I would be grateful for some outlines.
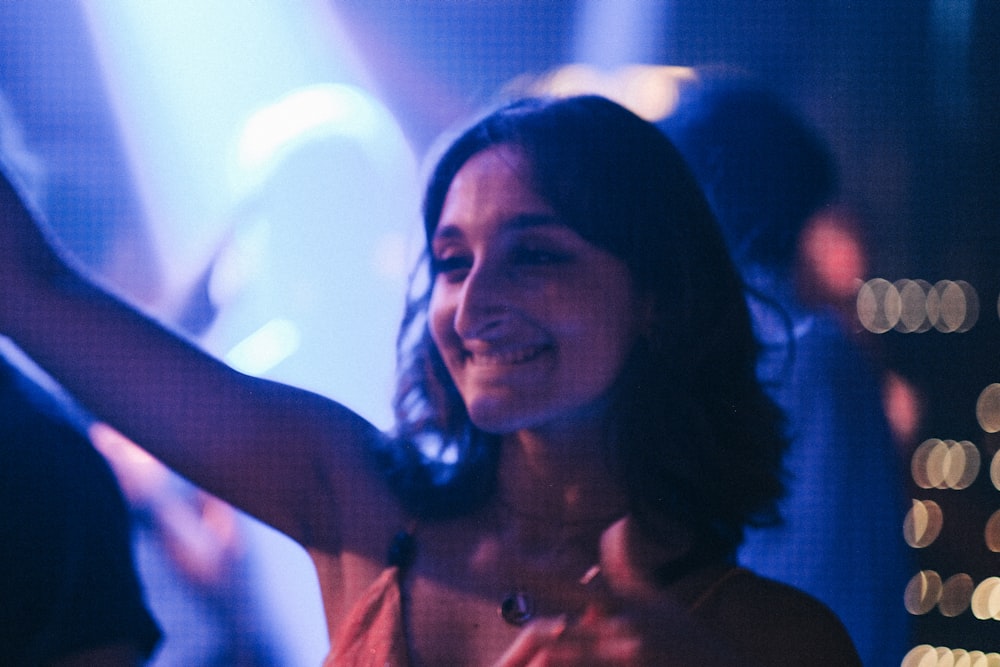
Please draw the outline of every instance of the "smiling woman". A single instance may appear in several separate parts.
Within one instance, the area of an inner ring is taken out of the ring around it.
[[[604,401],[621,370],[636,338],[636,301],[626,263],[589,243],[564,224],[530,185],[530,162],[514,148],[500,147],[483,151],[469,160],[453,179],[432,244],[435,271],[429,318],[432,337],[476,427],[495,434],[530,429],[556,438],[560,429],[579,444],[583,437],[599,438],[598,432],[586,436],[577,429],[580,424],[599,425]]]
[[[395,431],[386,435],[341,404],[288,386],[245,376],[217,362],[88,281],[52,251],[5,181],[0,189],[0,282],[10,287],[0,298],[0,326],[99,415],[197,483],[286,533],[307,548],[318,569],[333,646],[326,664],[787,665],[855,665],[858,657],[838,620],[814,599],[737,567],[733,556],[745,526],[772,520],[781,485],[780,414],[755,380],[756,347],[741,287],[704,198],[675,149],[658,129],[603,97],[513,103],[480,120],[454,142],[437,164],[425,200],[427,291],[413,297],[403,323]]]
[[[431,294],[414,300],[403,332],[419,341],[404,364],[396,410],[406,439],[430,429],[448,446],[467,449],[470,474],[486,478],[469,486],[474,492],[487,491],[491,477],[474,462],[491,458],[488,432],[469,431],[468,403],[452,381],[448,342],[447,312],[437,306],[453,301],[457,316],[464,317],[460,304],[474,311],[492,303],[493,314],[508,311],[505,326],[526,326],[531,315],[584,327],[561,336],[580,357],[566,360],[558,398],[569,402],[580,401],[580,390],[611,404],[603,415],[590,411],[590,419],[617,442],[605,454],[620,470],[652,516],[665,511],[691,518],[722,553],[739,540],[744,520],[766,521],[780,487],[778,472],[784,443],[776,428],[778,414],[752,377],[756,348],[738,280],[704,198],[675,149],[651,125],[603,98],[585,97],[553,103],[522,101],[487,117],[456,140],[440,160],[425,201],[425,226],[432,257]],[[427,298],[435,340],[417,335],[427,310]],[[540,245],[550,263],[525,262],[524,253]],[[602,376],[599,389],[580,387],[581,379]],[[530,344],[553,343],[553,356],[563,352],[552,340],[539,338]],[[728,463],[737,452],[743,462],[738,472]],[[462,322],[456,316],[453,337],[460,336]],[[436,496],[420,491],[421,503]]]

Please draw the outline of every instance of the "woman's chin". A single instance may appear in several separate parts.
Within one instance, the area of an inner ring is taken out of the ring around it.
[[[603,424],[607,416],[607,396],[572,409],[559,409],[559,406],[544,402],[536,397],[534,400],[516,400],[521,397],[503,396],[479,396],[467,403],[467,411],[471,422],[478,430],[495,435],[504,435],[527,430],[555,433],[589,432]]]
[[[503,435],[531,426],[533,422],[532,416],[513,408],[508,402],[483,399],[474,402],[467,407],[470,420],[478,429],[484,432],[496,435]]]

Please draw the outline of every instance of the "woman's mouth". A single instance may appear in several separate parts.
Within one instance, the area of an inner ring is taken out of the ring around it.
[[[513,348],[499,349],[465,350],[466,361],[472,365],[482,367],[495,367],[522,364],[535,359],[548,348],[544,345],[536,345]]]

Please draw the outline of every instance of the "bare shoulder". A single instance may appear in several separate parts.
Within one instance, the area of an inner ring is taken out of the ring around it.
[[[757,575],[742,567],[730,571],[706,591],[694,612],[706,623],[765,665],[802,665],[848,667],[862,664],[842,622],[820,601],[795,588]]]

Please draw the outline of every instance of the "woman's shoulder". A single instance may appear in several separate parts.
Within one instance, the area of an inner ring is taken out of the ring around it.
[[[700,618],[764,664],[771,665],[828,665],[842,667],[862,664],[844,626],[832,611],[817,599],[791,586],[760,576],[745,568],[735,567],[725,571],[706,588],[692,610]]]

